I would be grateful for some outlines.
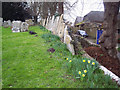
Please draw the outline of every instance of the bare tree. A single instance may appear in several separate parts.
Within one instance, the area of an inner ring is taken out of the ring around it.
[[[108,55],[114,58],[117,58],[117,52],[116,48],[117,42],[116,38],[117,28],[117,17],[119,10],[120,3],[118,2],[104,2],[105,13],[104,14],[104,24],[103,22],[104,26],[103,25],[104,29],[104,30],[102,35],[99,40],[102,50],[108,53]]]
[[[60,15],[63,14],[64,11],[63,6],[63,2],[59,2],[58,5],[58,11]]]
[[[41,11],[40,6],[41,8],[42,4],[41,2],[31,2],[33,1],[29,2],[28,3],[26,7],[26,11],[28,11],[34,18],[34,23],[37,24],[37,20],[39,13],[40,15],[40,9]]]

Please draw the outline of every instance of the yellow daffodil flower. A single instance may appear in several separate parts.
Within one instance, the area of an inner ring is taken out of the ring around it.
[[[68,60],[68,58],[65,59]]]
[[[92,65],[95,65],[95,62],[92,62]]]
[[[71,62],[72,62],[72,60],[68,61]]]
[[[81,74],[81,71],[79,71],[78,74]]]
[[[85,77],[85,74],[82,74],[82,77]]]
[[[88,63],[90,63],[90,60],[88,60]]]
[[[82,61],[85,62],[85,60]]]
[[[87,73],[87,70],[84,70],[84,73]]]

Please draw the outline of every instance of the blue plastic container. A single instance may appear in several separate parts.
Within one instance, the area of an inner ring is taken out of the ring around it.
[[[97,42],[95,43],[99,44],[99,39],[103,32],[103,30],[97,30]]]

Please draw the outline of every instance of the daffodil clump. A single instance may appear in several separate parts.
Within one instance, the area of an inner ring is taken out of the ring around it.
[[[95,60],[91,60],[84,58],[81,59],[81,60],[78,58],[72,58],[72,59],[69,57],[67,57],[66,59],[67,63],[66,61],[67,65],[67,67],[68,69],[69,67],[68,72],[72,72],[75,76],[76,78],[80,78],[81,82],[83,80],[89,79],[87,78],[90,78],[94,71],[97,67],[96,68],[97,64]]]
[[[71,59],[67,58],[65,59],[71,63],[73,61]]]
[[[82,64],[79,66],[81,66],[77,73],[79,73],[77,74],[80,75],[75,78],[81,78],[82,81],[85,77],[90,77],[91,73],[93,73],[93,72],[96,68],[96,62],[93,60],[82,59],[81,61],[83,62],[78,61],[80,62],[78,63]]]

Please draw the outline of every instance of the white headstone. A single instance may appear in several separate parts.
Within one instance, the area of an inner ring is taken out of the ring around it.
[[[53,31],[53,27],[54,21],[54,16],[53,16],[50,21],[49,24],[49,30],[52,31]]]
[[[21,32],[23,32],[28,31],[28,26],[30,25],[25,22],[22,22],[21,27]]]
[[[21,23],[23,22],[19,21],[13,21],[12,24],[12,32],[20,32],[21,28]]]
[[[0,26],[2,26],[3,22],[3,18],[0,18]]]
[[[12,26],[12,22],[9,20],[7,21],[9,26]]]
[[[57,35],[57,30],[59,18],[59,17],[60,16],[56,17],[55,21],[54,21],[52,30],[53,34]]]
[[[45,23],[46,19],[43,19],[42,22],[42,26],[45,26]]]

